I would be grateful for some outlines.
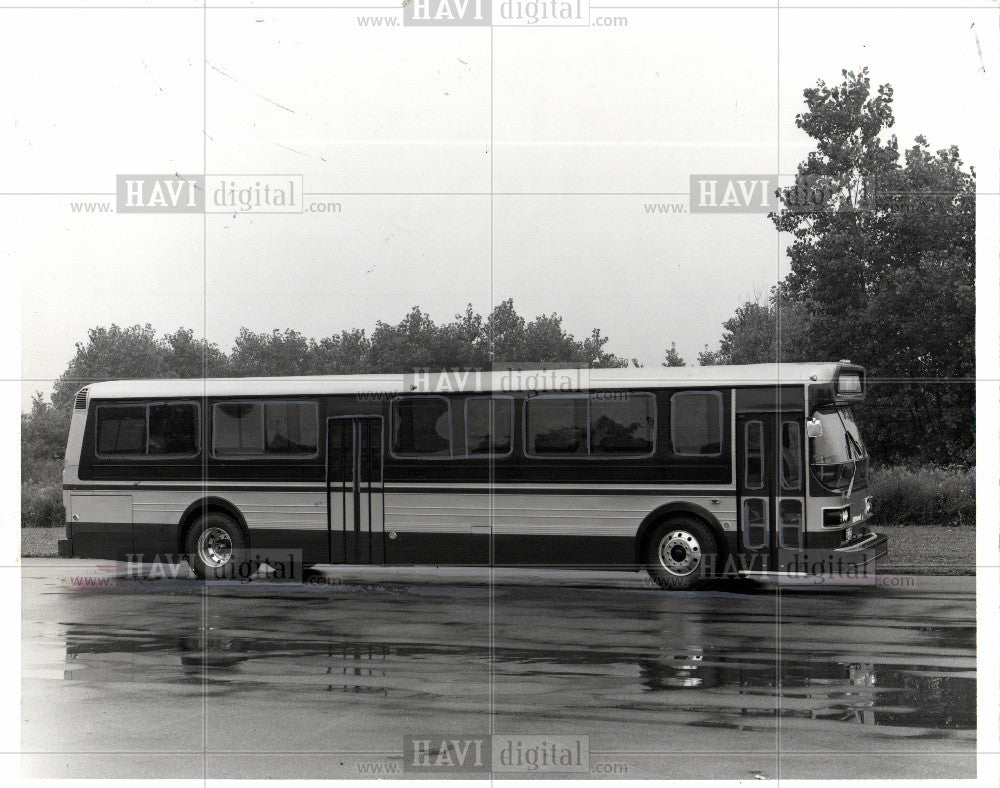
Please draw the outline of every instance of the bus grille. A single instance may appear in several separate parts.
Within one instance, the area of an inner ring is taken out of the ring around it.
[[[89,388],[85,387],[78,392],[75,399],[75,409],[86,409],[87,405],[87,394]]]

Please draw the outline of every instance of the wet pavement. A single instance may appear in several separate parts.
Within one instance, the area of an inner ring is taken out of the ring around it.
[[[461,569],[333,570],[314,583],[220,583],[208,587],[188,579],[131,579],[99,561],[26,559],[22,575],[22,768],[25,776],[248,777],[418,777],[404,757],[404,739],[463,741],[490,734],[584,742],[586,773],[535,771],[534,776],[617,778],[973,777],[975,773],[976,690],[974,577],[913,577],[878,585],[759,587],[672,594],[651,589],[642,574],[496,571]],[[434,776],[476,777],[446,763]]]

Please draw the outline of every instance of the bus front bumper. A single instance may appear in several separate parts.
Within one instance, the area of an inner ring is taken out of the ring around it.
[[[847,543],[834,550],[836,555],[850,561],[858,567],[862,567],[888,557],[888,536],[866,530]]]
[[[809,576],[820,576],[832,579],[854,579],[871,576],[879,562],[888,556],[888,539],[886,535],[873,532],[864,527],[850,540],[832,549],[811,549],[792,557],[786,567],[788,573]]]
[[[747,577],[776,578],[786,577],[795,578],[819,578],[831,581],[853,581],[874,577],[878,563],[888,556],[888,537],[865,529],[861,530],[849,541],[827,548],[815,547],[799,552],[793,552],[784,556],[785,562],[775,570],[764,571],[740,570],[740,574]]]

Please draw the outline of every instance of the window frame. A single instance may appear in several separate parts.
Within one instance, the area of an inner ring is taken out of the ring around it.
[[[272,459],[287,460],[308,460],[318,458],[321,450],[321,439],[319,409],[319,401],[310,399],[276,399],[248,398],[244,399],[230,399],[211,402],[211,458],[221,461],[264,461]],[[312,454],[268,452],[266,446],[267,414],[266,409],[269,404],[284,404],[312,405],[316,421],[316,450]],[[256,455],[218,454],[216,448],[216,430],[215,407],[226,405],[247,405],[261,405],[261,433],[260,437],[262,452]]]
[[[683,390],[673,392],[670,397],[670,428],[671,450],[676,457],[703,458],[719,458],[725,454],[726,439],[725,430],[725,415],[724,400],[722,392],[717,390]],[[712,395],[718,403],[719,451],[714,453],[690,453],[677,451],[676,445],[675,426],[677,422],[675,411],[675,399],[680,396],[687,396],[697,394],[703,394]]]
[[[103,461],[108,459],[142,461],[189,459],[197,457],[202,453],[202,432],[201,403],[197,400],[183,399],[177,400],[128,401],[97,402],[95,406],[94,425],[94,457]],[[192,405],[195,410],[195,452],[177,453],[150,453],[150,408],[162,405]],[[141,454],[137,453],[120,453],[104,454],[99,451],[100,441],[100,411],[106,408],[127,408],[143,407],[145,412],[145,424],[146,452]]]
[[[485,394],[465,397],[463,405],[463,433],[465,453],[463,458],[472,460],[483,459],[507,458],[513,455],[515,442],[515,398],[511,395],[497,395]],[[510,449],[505,453],[496,453],[492,452],[471,454],[469,450],[469,434],[468,403],[473,400],[484,400],[507,400],[510,404]]]
[[[612,390],[584,393],[548,393],[525,396],[522,406],[522,453],[526,458],[544,460],[565,460],[624,461],[649,459],[655,456],[658,446],[658,401],[655,393],[648,391],[636,391],[629,389],[612,389]],[[651,398],[653,403],[652,446],[648,453],[640,454],[593,453],[591,450],[592,424],[591,403],[598,394],[621,392],[630,396],[641,396]],[[527,436],[528,422],[527,406],[529,402],[537,399],[586,399],[586,434],[585,438],[586,454],[537,454],[530,452]]]
[[[451,398],[440,394],[403,394],[392,397],[389,402],[388,419],[388,436],[387,445],[389,456],[396,460],[405,461],[411,460],[424,461],[456,460],[454,432],[454,419]],[[447,406],[449,454],[397,454],[393,449],[395,433],[394,410],[396,401],[409,399],[423,400],[428,399],[439,399],[444,401]]]

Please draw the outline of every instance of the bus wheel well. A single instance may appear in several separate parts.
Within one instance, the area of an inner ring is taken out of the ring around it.
[[[650,513],[643,521],[638,529],[635,541],[635,563],[637,567],[642,567],[645,562],[645,553],[646,541],[651,531],[661,524],[677,518],[684,517],[696,519],[708,527],[715,537],[719,552],[719,561],[725,561],[729,553],[728,543],[723,529],[720,523],[711,512],[695,504],[678,502],[664,505]]]
[[[214,497],[209,497],[198,500],[189,506],[182,516],[178,533],[178,554],[184,554],[186,550],[185,546],[188,534],[192,526],[204,515],[212,512],[223,514],[234,520],[243,533],[244,538],[248,547],[250,543],[249,532],[245,520],[237,507],[226,499]]]

